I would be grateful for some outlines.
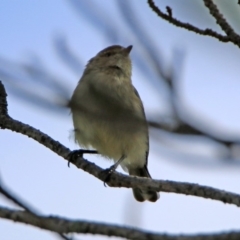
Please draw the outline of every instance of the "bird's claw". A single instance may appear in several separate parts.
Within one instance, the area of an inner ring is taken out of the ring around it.
[[[79,150],[74,150],[69,153],[68,158],[69,162],[68,160],[68,168],[70,165],[70,163],[75,163],[78,158],[83,158],[83,154],[98,154],[98,151],[94,150],[82,149],[77,149]]]
[[[68,167],[70,167],[70,163],[74,163],[79,157],[83,157],[83,155],[84,151],[81,149],[79,150],[74,150],[69,153],[68,158]]]
[[[106,188],[106,184],[110,179],[111,175],[115,170],[114,164],[112,167],[111,165],[111,167],[106,169],[101,172],[102,177],[103,179],[104,185]]]

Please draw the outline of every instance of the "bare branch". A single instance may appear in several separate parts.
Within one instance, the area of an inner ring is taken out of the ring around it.
[[[25,210],[25,212],[26,212],[33,216],[37,217],[37,213],[36,210],[35,210],[22,200],[13,193],[8,189],[4,186],[3,185],[2,180],[0,183],[0,193],[8,199]],[[60,236],[59,237],[65,240],[71,240],[68,237],[61,233],[56,233]]]
[[[0,182],[0,193],[8,199],[17,205],[22,208],[26,211],[34,215],[34,211],[32,210],[31,209],[29,206],[17,197],[12,193],[8,190],[10,189],[5,189],[7,188],[3,186],[2,182]]]
[[[232,40],[229,36],[225,36],[218,33],[209,28],[205,29],[204,30],[194,26],[191,24],[182,22],[174,18],[170,15],[168,10],[168,14],[163,13],[155,4],[153,0],[148,0],[148,3],[150,7],[158,16],[172,24],[178,27],[180,27],[196,33],[201,35],[214,37],[215,38],[222,42],[232,42]],[[171,12],[172,14],[172,9]],[[237,44],[239,46],[240,46],[240,45]],[[168,8],[170,8],[169,6]],[[236,44],[235,42],[234,43]]]
[[[205,5],[209,10],[210,14],[215,18],[217,23],[227,35],[228,36],[230,37],[232,41],[240,47],[240,38],[238,34],[236,34],[236,33],[233,29],[220,12],[217,7],[212,0],[203,0]]]
[[[136,177],[132,177],[128,176],[115,172],[113,172],[107,184],[112,187],[142,188],[165,192],[169,192],[181,194],[189,195],[217,200],[226,203],[233,204],[240,207],[240,195],[234,193],[228,192],[221,190],[215,189],[211,187],[201,186],[197,184],[185,183],[176,182],[172,181],[154,180]],[[70,150],[64,146],[47,135],[36,129],[30,126],[15,120],[7,116],[0,115],[0,127],[4,129],[8,129],[13,131],[18,132],[31,138],[37,141],[43,145],[56,153],[60,156],[67,160],[70,153]],[[104,182],[106,178],[103,169],[92,163],[80,157],[72,163],[77,167],[85,171],[94,176],[100,180]],[[3,85],[0,83],[0,94],[2,91]]]
[[[34,216],[24,211],[18,211],[6,208],[0,207],[0,217],[14,221],[32,225],[40,228],[60,233],[69,233],[98,234],[106,236],[112,236],[135,240],[238,240],[240,237],[240,232],[230,232],[210,234],[186,235],[171,235],[165,234],[155,233],[134,228],[120,226],[118,225],[106,224],[81,220],[72,220],[58,217],[48,216]]]

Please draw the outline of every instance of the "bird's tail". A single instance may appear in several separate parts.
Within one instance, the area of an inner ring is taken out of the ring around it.
[[[140,202],[142,202],[146,200],[153,202],[155,202],[157,201],[159,197],[159,193],[155,191],[151,190],[143,190],[139,188],[134,188],[133,190],[133,194],[136,200]],[[147,166],[143,166],[145,167],[139,168],[129,169],[129,174],[133,176],[135,176],[151,178],[151,177],[148,171]]]

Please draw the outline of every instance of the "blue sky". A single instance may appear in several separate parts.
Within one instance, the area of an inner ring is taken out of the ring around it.
[[[68,168],[67,163],[47,149],[30,139],[19,134],[5,130],[0,132],[1,151],[0,156],[0,167],[1,179],[16,193],[44,214],[57,215],[75,219],[82,219],[137,226],[147,230],[172,233],[191,233],[221,231],[239,228],[239,211],[236,207],[209,200],[173,194],[161,193],[161,199],[156,203],[137,203],[133,198],[130,190],[124,189],[105,188],[102,183],[88,174],[72,166]],[[112,44],[133,45],[133,82],[141,95],[147,114],[167,112],[167,97],[163,94],[159,94],[152,83],[155,79],[146,79],[136,66],[138,60],[136,53],[140,47],[140,39],[136,38],[123,20],[116,1],[105,3],[98,1],[81,1],[87,4],[85,14],[92,10],[115,27],[116,33],[111,38],[106,36],[101,22],[94,19],[87,19],[83,12],[80,15],[69,1],[49,1],[12,0],[0,2],[0,59],[6,59],[12,62],[39,62],[59,80],[65,83],[71,93],[81,76],[81,69],[73,71],[64,64],[54,46],[54,40],[63,35],[69,47],[83,65],[100,50]],[[181,86],[179,103],[202,124],[206,124],[210,129],[228,136],[240,136],[239,90],[240,84],[236,76],[240,75],[239,61],[240,57],[239,49],[231,44],[223,44],[214,39],[199,36],[172,26],[160,19],[147,7],[146,2],[132,1],[142,25],[153,38],[153,44],[157,45],[164,57],[166,64],[170,62],[176,49],[181,49],[184,53],[183,67],[177,83]],[[240,194],[240,169],[238,163],[228,164],[218,159],[215,147],[201,140],[197,143],[184,138],[180,144],[177,138],[170,139],[162,133],[155,132],[151,140],[149,163],[149,170],[154,178],[196,183],[215,187]],[[10,92],[10,87],[6,86],[8,93],[9,112],[12,117],[37,128],[72,149],[78,148],[69,137],[72,128],[71,117],[68,113],[58,114],[21,101]],[[0,219],[0,232],[4,239],[12,240],[19,239],[56,239],[55,235],[38,229]],[[193,22],[200,27],[214,27],[214,21],[209,18],[200,18],[204,8],[199,13],[189,12],[187,8],[181,8],[176,1],[171,1],[172,7],[176,6],[176,14],[185,21],[195,17]],[[110,166],[111,162],[99,157],[86,156],[88,159],[105,168]],[[90,236],[77,236],[78,239],[105,239],[107,238]],[[6,201],[0,197],[0,205],[12,206]],[[98,27],[93,26],[90,21],[98,22]],[[180,152],[173,150],[173,145],[178,147]],[[161,1],[162,7],[166,6],[166,1]],[[112,25],[106,25],[104,29]]]

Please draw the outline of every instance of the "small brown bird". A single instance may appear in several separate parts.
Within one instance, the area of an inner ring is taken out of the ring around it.
[[[148,127],[142,102],[137,91],[132,84],[131,78],[132,70],[132,66],[129,54],[133,46],[125,47],[114,45],[102,50],[93,58],[89,61],[69,103],[71,109],[75,133],[75,140],[79,145],[88,149],[94,149],[103,156],[114,160],[115,164],[111,168],[112,172],[119,165],[127,172],[131,175],[135,176],[151,178],[147,168],[149,148],[149,144]],[[159,198],[159,194],[154,191],[135,188],[133,192],[135,199],[141,202],[146,200],[154,202]]]

